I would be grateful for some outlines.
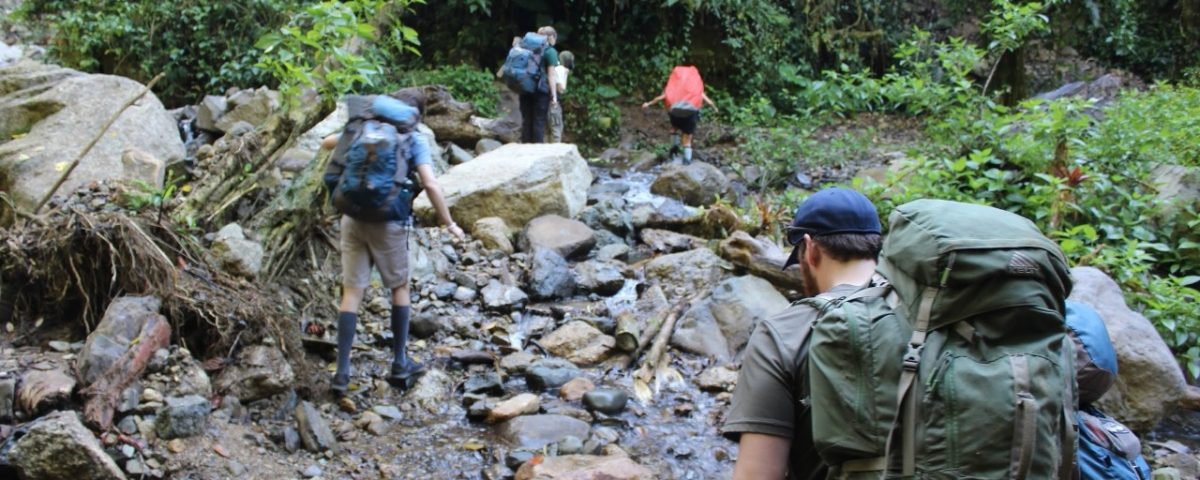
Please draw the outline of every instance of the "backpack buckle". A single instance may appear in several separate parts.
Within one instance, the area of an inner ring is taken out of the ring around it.
[[[923,345],[909,344],[908,349],[903,359],[903,368],[908,371],[916,371],[920,363],[921,353],[923,349]]]

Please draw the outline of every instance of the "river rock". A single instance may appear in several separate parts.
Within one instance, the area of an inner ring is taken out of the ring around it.
[[[538,358],[529,352],[520,351],[504,356],[500,361],[500,367],[505,371],[510,373],[524,373],[529,366]]]
[[[732,391],[736,385],[738,377],[738,372],[728,366],[722,365],[705,370],[695,379],[695,383],[701,390],[715,392]]]
[[[648,480],[659,478],[654,472],[625,456],[564,455],[544,458],[540,463],[527,462],[518,469],[515,476],[516,480]]]
[[[581,374],[580,370],[573,364],[565,360],[554,358],[549,358],[533,362],[524,371],[526,382],[531,389],[540,390],[558,389]]]
[[[562,386],[559,391],[559,395],[562,399],[573,402],[581,400],[585,394],[595,389],[595,386],[591,380],[583,377],[578,377],[571,380]]]
[[[60,405],[66,405],[71,398],[77,384],[75,377],[66,372],[66,367],[61,365],[55,365],[47,369],[29,369],[24,372],[18,385],[14,400],[16,409],[34,416],[38,413]]]
[[[475,146],[475,155],[481,155],[497,149],[503,146],[503,143],[497,140],[489,138],[483,138],[478,141]]]
[[[645,267],[645,277],[648,281],[660,283],[668,294],[681,295],[704,291],[717,283],[725,275],[726,263],[708,248],[702,248],[683,252],[660,256],[647,263]]]
[[[466,393],[503,394],[503,381],[499,374],[493,371],[474,375],[467,379],[463,386]]]
[[[19,206],[32,207],[48,192],[61,175],[63,164],[75,158],[94,137],[120,106],[143,90],[144,86],[133,80],[117,76],[85,74],[69,69],[26,61],[0,69],[0,139],[6,139],[0,146],[0,190],[9,192]],[[95,181],[114,180],[139,180],[159,189],[164,181],[165,165],[183,159],[185,151],[174,119],[152,93],[148,93],[125,111],[82,160],[57,193],[66,195]],[[132,147],[142,150],[159,163],[151,166],[138,165],[135,170],[127,170],[121,159],[124,152]]]
[[[219,131],[216,125],[216,121],[225,114],[228,108],[228,104],[224,96],[212,95],[206,95],[198,105],[195,123],[196,128],[212,132]]]
[[[1132,429],[1141,433],[1149,432],[1186,394],[1186,384],[1176,360],[1153,326],[1144,316],[1129,309],[1124,300],[1124,296],[1118,284],[1101,271],[1091,267],[1077,267],[1071,270],[1074,282],[1070,299],[1089,305],[1099,313],[1106,326],[1117,353],[1119,374],[1114,385],[1097,403],[1100,408]]]
[[[624,261],[627,257],[630,251],[630,247],[623,243],[614,243],[598,248],[595,252],[595,259],[602,262],[617,261]]]
[[[681,317],[671,338],[672,345],[683,350],[716,358],[721,361],[731,361],[748,342],[750,334],[759,321],[786,308],[789,303],[769,282],[754,276],[742,276],[726,280],[717,285],[708,298],[696,304]]]
[[[591,228],[599,230],[608,230],[623,235],[633,231],[632,218],[626,201],[621,197],[612,198],[604,197],[594,204],[587,207],[580,213],[580,220]]]
[[[480,156],[471,162],[453,167],[438,180],[453,217],[461,223],[470,225],[480,218],[500,217],[509,225],[525,225],[532,219],[542,215],[555,214],[570,218],[575,217],[585,207],[587,186],[592,182],[592,174],[575,146],[570,144],[510,144]],[[427,196],[423,194],[414,202],[414,211],[425,223],[431,223],[435,214]]]
[[[448,161],[449,165],[458,165],[469,162],[474,159],[474,155],[471,153],[460,147],[457,144],[450,142],[447,147]]]
[[[406,394],[406,398],[428,412],[439,412],[450,399],[450,391],[454,382],[445,372],[439,369],[427,369],[425,373],[418,379],[416,383]]]
[[[142,336],[158,330],[164,330],[169,338],[170,327],[165,317],[159,313],[161,306],[161,300],[152,296],[138,297],[129,296],[115,298],[108,306],[100,323],[88,336],[76,363],[78,374],[84,385],[90,385],[128,353],[135,340],[142,341]]]
[[[580,438],[587,438],[591,427],[586,423],[577,419],[561,415],[547,415],[522,415],[507,421],[500,425],[498,433],[501,439],[513,447],[524,449],[539,449],[546,445],[556,443],[569,436],[574,436]]]
[[[596,242],[595,232],[584,223],[562,217],[558,215],[546,215],[534,219],[526,226],[522,238],[522,246],[525,251],[531,251],[541,248],[551,249],[563,257],[569,259],[576,259],[586,256]]]
[[[81,422],[77,414],[72,411],[57,411],[33,422],[25,435],[16,440],[7,456],[8,462],[18,471],[19,478],[27,480],[101,480],[126,479],[124,474],[109,455],[105,452],[96,438]]]
[[[510,238],[509,228],[503,219],[498,217],[488,217],[477,220],[473,225],[472,230],[472,236],[481,241],[482,245],[486,248],[499,250],[509,256],[515,251]]]
[[[327,422],[318,409],[311,403],[307,401],[302,401],[295,408],[293,412],[297,430],[300,435],[301,441],[305,449],[314,453],[319,453],[329,450],[337,450],[338,445],[335,437]]]
[[[264,345],[253,345],[243,350],[234,364],[228,367],[216,378],[214,386],[218,392],[230,393],[241,401],[246,402],[269,397],[295,387],[295,376],[290,364],[278,348]]]
[[[159,409],[155,417],[155,430],[158,438],[163,439],[185,438],[203,433],[207,423],[207,418],[211,410],[211,404],[206,398],[194,395],[183,397],[173,397],[167,398],[163,407]]]
[[[611,388],[599,388],[584,394],[583,399],[584,405],[591,411],[612,415],[617,414],[624,410],[628,400],[628,394],[622,390]]]
[[[619,292],[624,285],[625,279],[622,273],[622,267],[612,263],[595,260],[578,263],[574,269],[575,282],[583,291],[592,292],[609,297]]]
[[[575,281],[567,261],[554,250],[547,248],[536,248],[533,254],[527,281],[531,296],[536,299],[555,299],[569,296],[574,292],[576,285]]]
[[[666,230],[647,228],[639,232],[642,241],[654,251],[664,253],[673,253],[701,248],[703,248],[707,245],[707,241],[698,237]]]
[[[241,90],[227,99],[229,111],[216,120],[216,129],[228,134],[238,122],[245,122],[257,127],[265,123],[269,116],[280,107],[280,94],[263,86],[256,90]]]
[[[568,323],[562,327],[541,339],[541,344],[553,354],[567,359],[576,365],[585,366],[595,365],[606,359],[615,344],[615,339],[583,321],[577,320]]]
[[[537,413],[541,404],[537,395],[529,393],[523,393],[497,404],[488,414],[486,418],[486,423],[492,424],[500,423],[522,415]]]
[[[727,177],[716,167],[710,164],[697,161],[687,165],[670,164],[664,168],[662,172],[651,186],[651,192],[663,196],[680,200],[687,204],[695,206],[706,206],[714,204],[718,196],[727,196],[730,192],[730,183]]]
[[[528,295],[517,286],[504,284],[493,278],[481,291],[484,307],[490,310],[502,312],[510,311],[524,304],[528,299]]]
[[[230,274],[251,279],[255,278],[261,269],[264,255],[263,247],[257,242],[247,239],[241,227],[236,224],[229,224],[219,230],[213,243],[211,251],[218,264]]]

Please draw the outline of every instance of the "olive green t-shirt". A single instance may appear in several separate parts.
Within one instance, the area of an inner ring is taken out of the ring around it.
[[[818,315],[817,310],[805,304],[793,304],[781,312],[760,323],[752,334],[743,358],[733,398],[722,429],[722,435],[736,442],[742,433],[766,434],[790,439],[789,479],[825,479],[829,468],[821,459],[813,443],[807,372],[807,362],[811,328]],[[826,291],[822,296],[842,296],[855,292],[863,287],[843,284]]]

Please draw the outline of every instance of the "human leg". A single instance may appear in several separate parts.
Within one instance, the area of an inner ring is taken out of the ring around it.
[[[522,121],[521,138],[521,143],[533,143],[533,127],[535,118],[536,102],[536,94],[519,94],[519,107]]]
[[[534,95],[535,97],[535,107],[533,124],[532,129],[532,142],[537,143],[543,143],[545,139],[545,130],[550,104],[550,97],[549,93],[538,93]]]
[[[550,132],[549,137],[550,143],[561,143],[564,129],[563,120],[563,115],[561,102],[550,105],[548,123]]]
[[[389,222],[380,226],[368,236],[372,257],[379,270],[384,283],[391,291],[391,323],[393,338],[393,357],[390,379],[408,386],[408,381],[420,373],[423,367],[410,359],[407,353],[408,337],[411,315],[410,283],[408,269],[408,227],[400,222]]]
[[[341,222],[341,251],[343,274],[342,296],[337,321],[337,365],[331,388],[338,392],[344,393],[348,386],[350,373],[350,356],[355,335],[358,310],[368,283],[371,265],[368,247],[362,236],[359,222],[344,216]]]

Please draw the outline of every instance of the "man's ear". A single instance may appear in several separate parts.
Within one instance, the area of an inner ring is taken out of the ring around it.
[[[810,235],[805,234],[803,241],[805,242],[804,257],[803,261],[808,265],[812,267],[816,267],[820,264],[822,257],[819,245],[814,241]]]

